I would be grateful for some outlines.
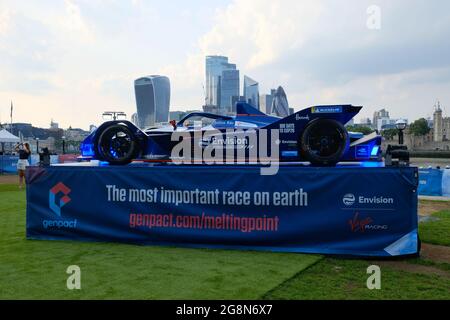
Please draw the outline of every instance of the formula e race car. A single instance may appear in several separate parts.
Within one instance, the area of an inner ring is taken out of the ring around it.
[[[344,126],[349,121],[359,112],[362,107],[349,105],[335,105],[315,106],[301,110],[283,118],[276,117],[265,114],[245,102],[237,102],[235,117],[201,112],[194,112],[187,115],[178,122],[172,121],[167,125],[142,130],[129,121],[118,120],[105,122],[88,136],[81,145],[82,158],[95,159],[117,165],[127,164],[134,160],[167,162],[181,159],[186,163],[204,162],[207,157],[227,159],[221,163],[229,163],[229,156],[234,157],[235,162],[242,162],[242,156],[249,162],[268,157],[281,162],[300,162],[307,161],[314,165],[323,166],[332,166],[341,161],[379,161],[381,157],[381,137],[375,132],[368,135],[348,132]]]

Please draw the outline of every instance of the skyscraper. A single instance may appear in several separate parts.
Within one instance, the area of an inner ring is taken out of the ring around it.
[[[170,82],[168,78],[164,76],[154,75],[144,77],[134,80],[135,93],[137,109],[137,118],[139,127],[143,128],[154,125],[155,123],[168,122],[170,99]]]
[[[271,114],[272,103],[275,92],[273,89],[271,94],[264,94],[260,95],[260,111],[261,111],[267,114]]]
[[[289,106],[288,102],[287,97],[284,90],[280,85],[277,89],[273,98],[272,105],[272,109],[271,113],[274,115],[281,117],[285,117],[289,115]]]
[[[138,117],[137,113],[133,113],[131,116],[131,122],[135,124],[135,125],[139,125],[138,118]]]
[[[246,97],[242,96],[236,95],[238,96],[234,96],[231,98],[232,102],[231,105],[232,103],[231,113],[236,113],[236,106],[237,102],[245,102],[245,98]]]
[[[221,77],[220,98],[219,112],[224,114],[232,111],[232,96],[239,96],[239,81],[240,83],[239,74],[239,70],[224,70]]]
[[[375,111],[373,117],[372,122],[375,127],[375,129],[381,128],[381,124],[382,122],[390,119],[390,116],[388,111],[384,109],[382,109],[378,111]],[[380,125],[378,124],[380,121]]]
[[[244,96],[247,103],[248,103],[259,110],[259,83],[251,78],[247,76],[244,76]]]
[[[219,107],[222,101],[221,97],[223,72],[226,70],[236,70],[236,65],[234,64],[228,63],[228,57],[212,55],[213,56],[206,56],[205,65],[205,80],[206,84],[205,93],[206,95],[205,100],[205,104]],[[234,85],[224,84],[224,87],[228,88]],[[234,79],[236,75],[229,74],[228,76]],[[231,81],[234,83],[234,80]]]

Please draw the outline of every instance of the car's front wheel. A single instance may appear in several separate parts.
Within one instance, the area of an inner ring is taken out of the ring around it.
[[[103,159],[111,164],[118,165],[122,165],[130,163],[137,155],[139,148],[136,137],[130,129],[124,125],[120,124],[115,124],[104,129],[98,137],[96,149],[99,159]]]
[[[302,158],[310,162],[314,165],[325,166],[333,166],[340,160],[346,149],[348,144],[348,133],[344,126],[338,121],[331,119],[316,119],[306,126],[299,139],[300,151]]]

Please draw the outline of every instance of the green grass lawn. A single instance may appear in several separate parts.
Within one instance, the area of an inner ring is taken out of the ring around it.
[[[18,191],[16,186],[0,185],[0,299],[165,299],[256,299],[279,284],[320,259],[320,256],[309,255],[223,250],[190,249],[165,247],[138,246],[109,243],[88,243],[65,241],[38,241],[25,239],[25,191]],[[66,268],[70,265],[79,265],[82,273],[82,290],[69,291],[66,287]]]
[[[368,276],[366,272],[368,266],[376,263],[368,261],[358,260],[348,260],[328,258],[323,260],[306,270],[289,281],[281,285],[264,296],[267,299],[450,299],[450,278],[444,278],[434,275],[428,275],[414,274],[407,272],[397,270],[384,266],[381,269],[381,290],[368,290],[366,286],[366,281]]]
[[[405,272],[382,266],[382,290],[367,290],[366,285],[366,268],[375,262],[370,261],[324,258],[318,255],[288,254],[245,251],[193,249],[166,247],[138,246],[109,243],[89,243],[66,241],[38,241],[25,239],[25,191],[20,191],[14,185],[0,185],[0,299],[257,299],[261,298],[270,299],[450,299],[450,283],[449,278]],[[447,245],[450,232],[449,210],[435,214],[441,220],[424,223],[420,227],[422,241]],[[66,290],[66,268],[70,265],[79,265],[82,272],[82,290]],[[417,258],[407,263],[434,266],[447,273],[449,264],[439,264]]]
[[[423,258],[416,258],[405,260],[407,263],[433,267],[447,272],[448,277],[443,277],[436,275],[415,274],[394,269],[386,266],[382,266],[382,290],[368,290],[366,286],[367,275],[366,271],[368,266],[377,262],[358,260],[348,260],[325,258],[319,262],[268,293],[263,298],[270,299],[450,299],[450,264],[434,262]],[[442,245],[449,245],[450,231],[450,210],[443,210],[432,215],[440,220],[436,220],[420,223],[419,229],[421,240],[426,243]]]
[[[439,245],[450,246],[450,210],[443,210],[432,215],[436,220],[420,223],[419,227],[419,231],[422,241],[433,244]]]

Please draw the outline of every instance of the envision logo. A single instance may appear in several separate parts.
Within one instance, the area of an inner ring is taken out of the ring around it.
[[[349,206],[353,205],[355,201],[355,197],[354,195],[349,193],[349,194],[344,195],[343,199],[343,203],[347,206]]]
[[[59,216],[61,216],[61,208],[71,200],[69,196],[68,195],[71,191],[68,187],[61,182],[58,182],[54,187],[50,189],[49,194],[49,206],[51,210]],[[58,203],[57,205],[55,200],[58,193],[62,192],[63,194],[59,201],[59,205]]]
[[[349,194],[344,195],[343,199],[343,203],[347,206],[352,206],[356,201],[360,204],[393,204],[394,202],[394,198],[390,197],[378,196],[368,197],[362,196],[358,196],[356,199],[355,195],[349,193]]]
[[[61,208],[72,200],[68,195],[72,191],[68,187],[61,182],[59,182],[49,190],[49,208],[59,217],[61,217]],[[76,228],[77,221],[76,219],[72,220],[65,220],[60,219],[56,220],[43,220],[43,226],[45,229],[50,228],[67,228],[71,229]],[[56,202],[57,196],[62,192],[62,197]]]

